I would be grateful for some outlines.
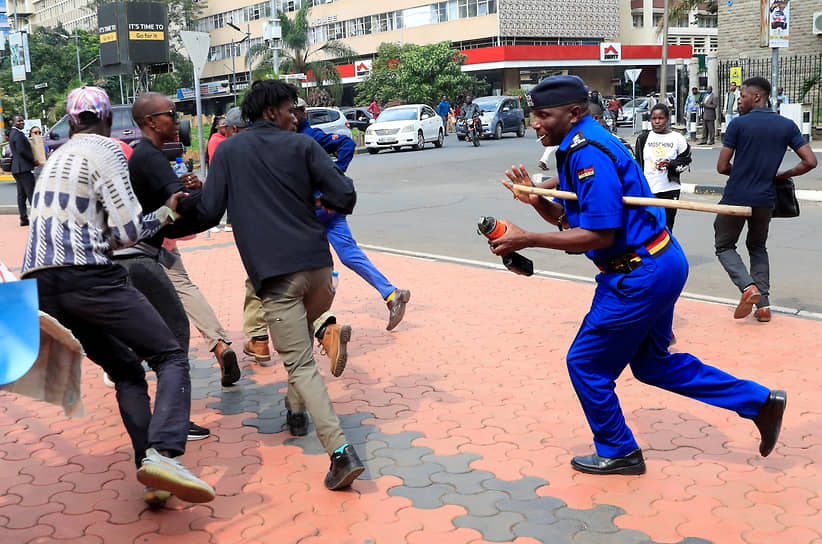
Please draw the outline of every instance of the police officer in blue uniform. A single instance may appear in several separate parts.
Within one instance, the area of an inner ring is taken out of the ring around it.
[[[556,145],[560,190],[576,192],[578,200],[553,200],[516,190],[518,185],[533,185],[523,166],[511,168],[504,183],[520,201],[530,203],[543,218],[559,227],[559,232],[529,233],[511,224],[503,237],[489,241],[493,254],[502,255],[528,247],[550,248],[585,254],[599,269],[594,300],[567,355],[568,372],[594,436],[595,454],[573,457],[572,468],[590,474],[644,474],[646,464],[636,440],[627,426],[614,390],[616,379],[629,364],[635,377],[642,382],[737,412],[741,417],[753,420],[761,434],[760,454],[767,457],[776,445],[786,404],[785,391],[772,391],[754,382],[739,379],[704,363],[689,353],[669,353],[674,307],[688,276],[688,262],[677,240],[668,232],[663,208],[623,205],[622,196],[653,197],[642,170],[623,145],[588,114],[587,88],[577,76],[551,76],[535,87],[528,97],[532,110],[532,124],[545,146]]]

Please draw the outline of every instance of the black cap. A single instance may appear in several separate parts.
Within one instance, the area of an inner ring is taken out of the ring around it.
[[[532,109],[549,108],[587,101],[588,97],[588,90],[583,81],[578,76],[568,75],[557,75],[548,77],[544,79],[535,87],[530,92],[526,97],[529,105]]]

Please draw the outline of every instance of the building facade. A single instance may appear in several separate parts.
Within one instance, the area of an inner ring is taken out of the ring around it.
[[[74,30],[97,31],[97,21],[96,10],[89,6],[90,0],[28,0],[32,7],[33,15],[31,19],[32,26],[56,27],[60,25],[72,33]]]
[[[342,41],[357,52],[361,60],[372,59],[383,42],[426,44],[447,40],[468,56],[463,71],[483,76],[491,85],[493,94],[501,94],[512,89],[528,89],[547,75],[561,73],[576,74],[604,94],[616,93],[625,86],[624,69],[647,66],[643,73],[649,89],[653,88],[661,54],[661,41],[651,30],[656,0],[638,0],[649,24],[633,28],[631,11],[637,3],[618,0],[469,0],[395,0],[389,3],[379,0],[310,0],[312,4],[309,20],[310,41],[317,46],[331,39]],[[236,80],[241,90],[248,81],[247,48],[261,42],[263,24],[273,11],[296,12],[305,0],[274,0],[270,3],[256,0],[210,0],[196,29],[211,33],[211,52],[203,76],[203,82]],[[692,56],[694,47],[714,47],[716,34],[715,28],[706,30],[694,24],[670,36],[669,64]],[[355,72],[353,65],[341,65],[343,84],[350,86],[362,80],[364,74]],[[247,32],[251,38],[243,40]]]

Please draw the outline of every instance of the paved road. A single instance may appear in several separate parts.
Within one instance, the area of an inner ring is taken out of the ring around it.
[[[442,149],[427,148],[423,151],[382,152],[376,156],[360,155],[352,163],[349,173],[357,184],[359,200],[355,214],[350,220],[353,232],[361,244],[495,263],[499,262],[475,231],[478,218],[483,215],[494,215],[511,220],[523,227],[538,230],[547,227],[529,208],[513,200],[499,183],[506,168],[513,164],[534,164],[539,155],[539,148],[531,131],[522,140],[508,135],[501,141],[484,141],[478,150],[451,137]],[[772,264],[772,305],[817,313],[822,312],[822,290],[818,286],[818,272],[822,259],[816,229],[822,219],[822,204],[802,202],[802,217],[795,220],[774,220],[769,245]],[[713,215],[695,212],[679,212],[675,232],[687,253],[691,266],[691,274],[685,291],[701,296],[734,299],[739,296],[713,253]],[[595,270],[587,258],[546,250],[526,250],[538,269],[593,279]],[[715,159],[716,150],[696,150],[698,165]],[[687,195],[692,199],[716,203],[716,196]]]
[[[545,224],[525,206],[513,201],[499,184],[504,170],[513,164],[535,165],[541,151],[530,129],[524,139],[507,134],[502,141],[484,141],[478,150],[451,135],[442,149],[436,149],[430,144],[422,151],[381,152],[377,155],[357,155],[348,172],[357,183],[359,202],[350,224],[361,244],[494,263],[498,262],[475,231],[478,218],[483,215],[497,215],[534,230],[545,229]],[[797,220],[774,220],[769,244],[772,266],[772,302],[773,306],[822,314],[822,290],[818,286],[818,273],[822,260],[816,229],[822,220],[822,203],[802,202],[802,216]],[[712,215],[694,212],[679,212],[675,233],[687,251],[692,273],[685,291],[701,296],[733,299],[738,295],[713,254]],[[544,250],[528,250],[527,254],[533,258],[538,269],[588,278],[594,277],[594,268],[585,257]],[[723,185],[725,178],[713,172],[719,150],[695,147],[693,172],[684,175],[683,182],[707,185]],[[0,182],[0,213],[16,213],[14,184]],[[822,189],[822,167],[797,180],[799,188]],[[715,196],[687,195],[691,199],[714,202],[719,199]],[[796,157],[788,152],[785,163],[790,164]]]

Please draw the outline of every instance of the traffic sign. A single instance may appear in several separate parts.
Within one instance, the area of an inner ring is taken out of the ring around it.
[[[34,89],[39,89],[46,88],[48,87],[48,83],[46,82],[42,83],[36,84],[34,86]]]
[[[636,82],[642,70],[643,69],[627,69],[629,70],[625,70],[625,74],[626,78],[633,82]]]
[[[192,61],[196,75],[199,76],[202,72],[207,61],[210,45],[210,37],[209,33],[204,32],[184,31],[180,31],[180,37]]]

